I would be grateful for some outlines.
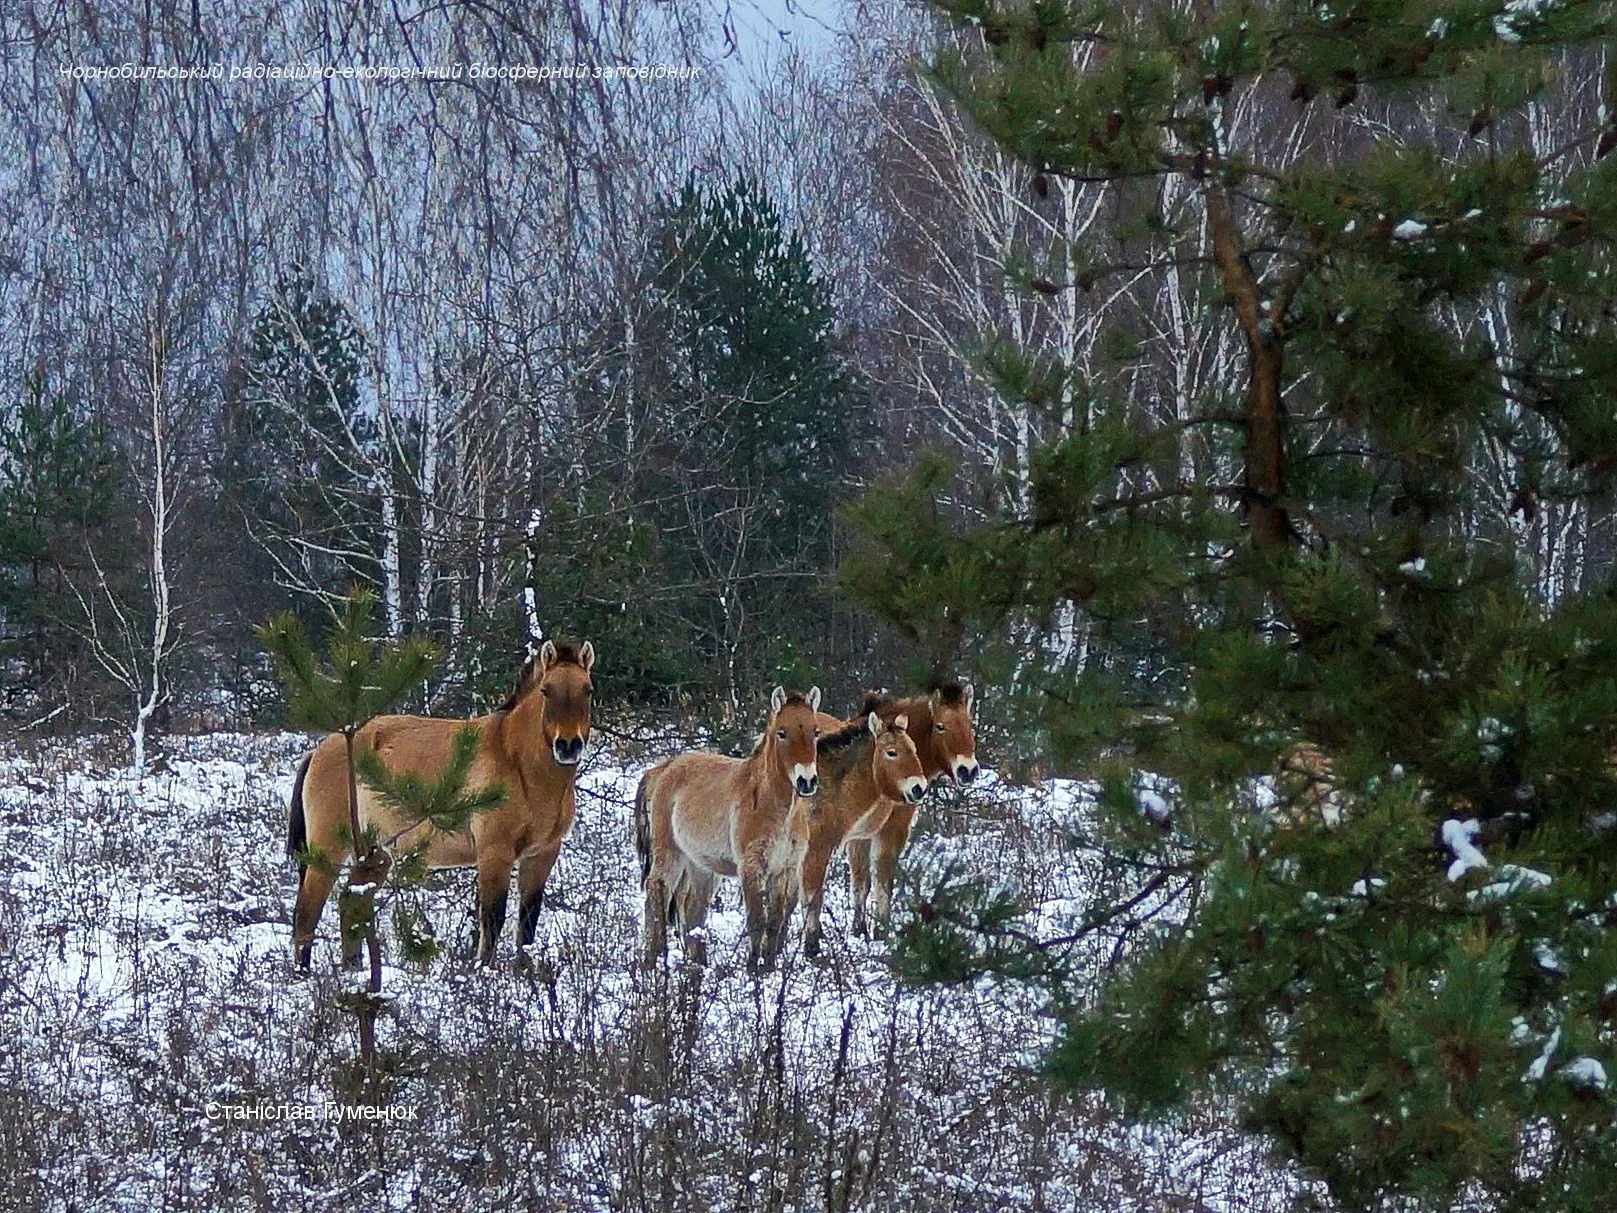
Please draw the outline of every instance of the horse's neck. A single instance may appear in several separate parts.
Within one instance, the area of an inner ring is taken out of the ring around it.
[[[881,790],[872,767],[875,757],[875,747],[871,748],[870,755],[860,757],[844,777],[838,790],[837,801],[853,821],[863,815],[881,796]]]
[[[914,731],[910,734],[923,765],[924,774],[929,780],[947,771],[949,767],[949,756],[942,751],[937,734],[929,700],[925,699],[903,701],[900,706],[911,722],[911,729],[921,731],[921,737],[916,739]]]
[[[542,735],[537,727],[530,729],[525,714],[533,709],[525,703],[520,703],[500,718],[498,748],[503,764],[513,770],[517,777],[517,788],[509,788],[508,792],[520,793],[528,801],[535,804],[553,801],[565,793],[575,774],[576,768],[559,766],[543,749],[532,752],[520,744],[519,739],[524,733]]]
[[[760,791],[762,800],[767,803],[786,803],[790,801],[793,789],[791,780],[779,751],[772,738],[766,736],[764,744],[747,759],[749,781]]]

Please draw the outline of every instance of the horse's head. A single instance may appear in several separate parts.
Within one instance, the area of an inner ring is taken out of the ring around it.
[[[541,744],[559,765],[570,767],[579,763],[590,730],[592,684],[590,675],[595,659],[594,647],[588,641],[580,646],[546,640],[541,648],[531,677],[537,682],[534,688],[540,713]]]
[[[771,746],[799,796],[812,797],[818,792],[818,780],[816,740],[819,732],[816,719],[821,696],[819,687],[812,688],[806,696],[777,686],[771,695],[771,715],[765,740]]]
[[[971,783],[981,770],[975,754],[975,740],[971,714],[974,692],[970,684],[949,683],[931,692],[929,702],[933,723],[932,751],[938,764],[960,784]]]
[[[876,785],[881,796],[918,805],[925,795],[929,785],[916,747],[907,731],[910,719],[905,715],[897,715],[890,724],[884,724],[875,712],[867,715],[867,726],[874,740],[872,759]]]

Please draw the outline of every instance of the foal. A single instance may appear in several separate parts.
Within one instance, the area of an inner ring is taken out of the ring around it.
[[[971,714],[974,692],[971,684],[945,683],[927,695],[895,700],[868,693],[860,704],[859,717],[874,712],[886,723],[903,716],[928,781],[935,781],[946,774],[962,785],[973,781],[979,772]],[[890,919],[891,901],[898,861],[910,835],[916,813],[914,804],[895,805],[873,840],[858,837],[847,842],[854,931],[862,936],[867,930],[865,904],[871,885],[873,847],[876,890],[875,909],[875,935],[885,937]]]
[[[411,771],[433,780],[449,762],[456,734],[469,724],[481,732],[479,748],[465,781],[468,790],[501,783],[508,793],[502,805],[475,817],[466,832],[443,835],[426,822],[411,828],[362,783],[358,788],[361,825],[374,825],[402,850],[427,839],[426,862],[431,868],[477,866],[480,913],[479,960],[489,964],[505,919],[512,864],[519,860],[519,949],[531,943],[546,882],[575,817],[575,772],[589,733],[594,649],[587,641],[581,648],[545,641],[537,658],[524,667],[518,689],[499,712],[469,721],[407,716],[377,716],[354,735],[355,749],[373,749],[394,772]],[[308,968],[313,937],[340,865],[350,851],[349,784],[342,737],[333,733],[303,762],[293,789],[287,850],[300,864],[300,881],[294,914],[293,940],[296,963]],[[312,843],[325,862],[305,864],[302,854]]]
[[[864,719],[818,741],[817,749],[822,764],[822,785],[801,870],[800,886],[806,915],[803,950],[809,958],[818,955],[821,943],[821,915],[827,866],[834,852],[849,840],[859,839],[868,847],[900,805],[917,806],[929,788],[915,744],[906,731],[908,720],[902,713],[885,725],[874,711]]]
[[[779,949],[789,902],[794,902],[797,872],[808,842],[808,814],[797,798],[813,798],[818,790],[815,714],[821,697],[816,686],[806,696],[774,688],[769,725],[747,758],[737,759],[710,753],[686,753],[657,765],[644,774],[636,793],[635,826],[645,892],[645,964],[654,968],[664,953],[670,911],[676,908],[688,961],[704,963],[706,946],[701,934],[718,876],[740,876],[749,940],[748,968],[772,965]]]

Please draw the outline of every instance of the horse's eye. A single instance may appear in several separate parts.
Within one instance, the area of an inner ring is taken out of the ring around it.
[[[947,732],[947,725],[940,723],[936,725],[935,730],[939,734]]]
[[[812,730],[814,738],[818,739],[820,735],[820,731],[817,727]]]
[[[890,759],[896,759],[898,755],[897,749],[888,749],[886,752],[886,757]]]
[[[786,741],[788,736],[786,729],[781,729],[777,731],[778,740]]]

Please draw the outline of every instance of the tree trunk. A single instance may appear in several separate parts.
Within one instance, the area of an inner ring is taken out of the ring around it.
[[[1292,535],[1285,502],[1284,409],[1282,395],[1282,335],[1276,320],[1266,314],[1258,285],[1247,259],[1230,203],[1221,186],[1213,185],[1206,189],[1207,209],[1214,259],[1235,311],[1249,355],[1244,463],[1249,532],[1254,546],[1261,548],[1286,545]]]

